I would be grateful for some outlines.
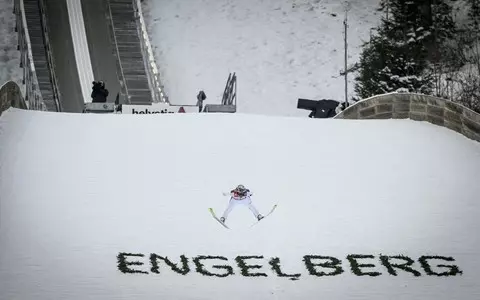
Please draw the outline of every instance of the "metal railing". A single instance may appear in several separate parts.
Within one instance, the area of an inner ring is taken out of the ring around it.
[[[22,83],[25,84],[25,99],[29,110],[47,110],[41,94],[33,60],[32,48],[28,29],[23,0],[15,0],[14,5],[14,11],[16,15],[16,27],[18,34],[18,41],[20,53],[20,65],[23,69],[23,79]]]
[[[168,97],[165,93],[161,84],[160,75],[156,64],[155,59],[148,35],[146,24],[144,19],[140,0],[133,0],[137,21],[137,27],[139,28],[142,38],[140,38],[142,50],[147,53],[146,62],[146,68],[148,73],[148,77],[149,83],[151,87],[152,92],[153,102],[158,102],[169,103]]]
[[[62,112],[62,105],[60,99],[60,92],[58,87],[58,83],[55,70],[55,66],[52,52],[50,46],[50,41],[48,32],[47,27],[48,29],[47,19],[45,5],[45,0],[39,0],[39,4],[41,15],[41,19],[43,30],[44,40],[46,48],[47,62],[51,77],[51,81],[54,101],[56,106],[57,112]]]
[[[109,1],[107,1],[108,5],[107,16],[107,18],[109,22],[110,32],[110,36],[113,41],[115,49],[116,62],[117,66],[117,72],[121,73],[120,88],[121,88],[120,92],[127,102],[128,103],[130,102],[128,88],[126,84],[126,82],[123,68],[121,60],[118,46],[117,39],[115,32],[115,25],[113,19],[111,7]]]
[[[236,73],[230,73],[225,87],[222,99],[222,105],[232,105],[236,106],[237,100],[237,78]]]

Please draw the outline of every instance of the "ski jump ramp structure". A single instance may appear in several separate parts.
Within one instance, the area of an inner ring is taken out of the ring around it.
[[[110,93],[108,103],[135,105],[170,104],[169,100],[163,89],[147,31],[140,0],[101,0],[97,1],[77,0],[14,0],[14,13],[16,14],[19,49],[21,53],[21,66],[24,71],[22,90],[28,109],[62,112],[75,112],[79,113],[90,110],[98,112],[99,105],[88,107],[91,103],[90,93],[93,81],[103,80]],[[228,80],[224,95],[228,95],[230,101],[225,102],[225,96],[220,105],[208,104],[204,107],[206,112],[236,112],[236,79],[235,74],[233,80]],[[113,104],[108,104],[108,112]]]
[[[82,112],[86,103],[91,102],[90,96],[92,81],[104,80],[110,92],[109,101],[114,102],[118,94],[120,103],[143,105],[169,101],[161,85],[151,46],[148,38],[141,8],[140,0],[101,0],[97,1],[77,0],[15,0],[15,13],[17,17],[17,28],[22,61],[21,65],[24,69],[25,99],[30,109],[69,112]]]

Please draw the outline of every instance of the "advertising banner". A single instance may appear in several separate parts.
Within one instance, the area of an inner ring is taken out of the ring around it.
[[[122,114],[155,114],[176,113],[198,113],[198,106],[188,105],[171,105],[167,103],[155,103],[151,105],[122,105]]]

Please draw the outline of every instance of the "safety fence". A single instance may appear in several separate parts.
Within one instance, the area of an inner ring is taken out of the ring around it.
[[[159,72],[156,63],[152,47],[150,41],[147,29],[145,20],[143,16],[141,0],[133,0],[135,12],[136,14],[138,27],[141,35],[140,39],[142,48],[147,55],[145,59],[148,61],[146,61],[148,76],[152,91],[153,102],[160,102],[169,103],[168,98],[164,91],[162,86]]]
[[[33,60],[32,48],[28,29],[23,0],[15,0],[14,5],[14,11],[16,15],[16,29],[18,33],[18,48],[20,52],[20,65],[23,69],[23,78],[22,83],[25,84],[25,99],[28,109],[35,110],[47,110],[41,94]]]

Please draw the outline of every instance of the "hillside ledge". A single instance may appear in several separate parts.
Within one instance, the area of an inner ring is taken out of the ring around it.
[[[480,114],[479,114],[464,106],[447,100],[427,95],[408,93],[391,93],[375,96],[359,101],[334,117],[338,119],[408,119],[419,121],[426,121],[436,125],[443,126],[455,131],[469,138],[480,142]]]
[[[21,91],[20,87],[13,81],[9,81],[4,84],[0,87],[0,115],[9,108],[12,107],[23,109],[27,109],[27,106],[23,97]]]

